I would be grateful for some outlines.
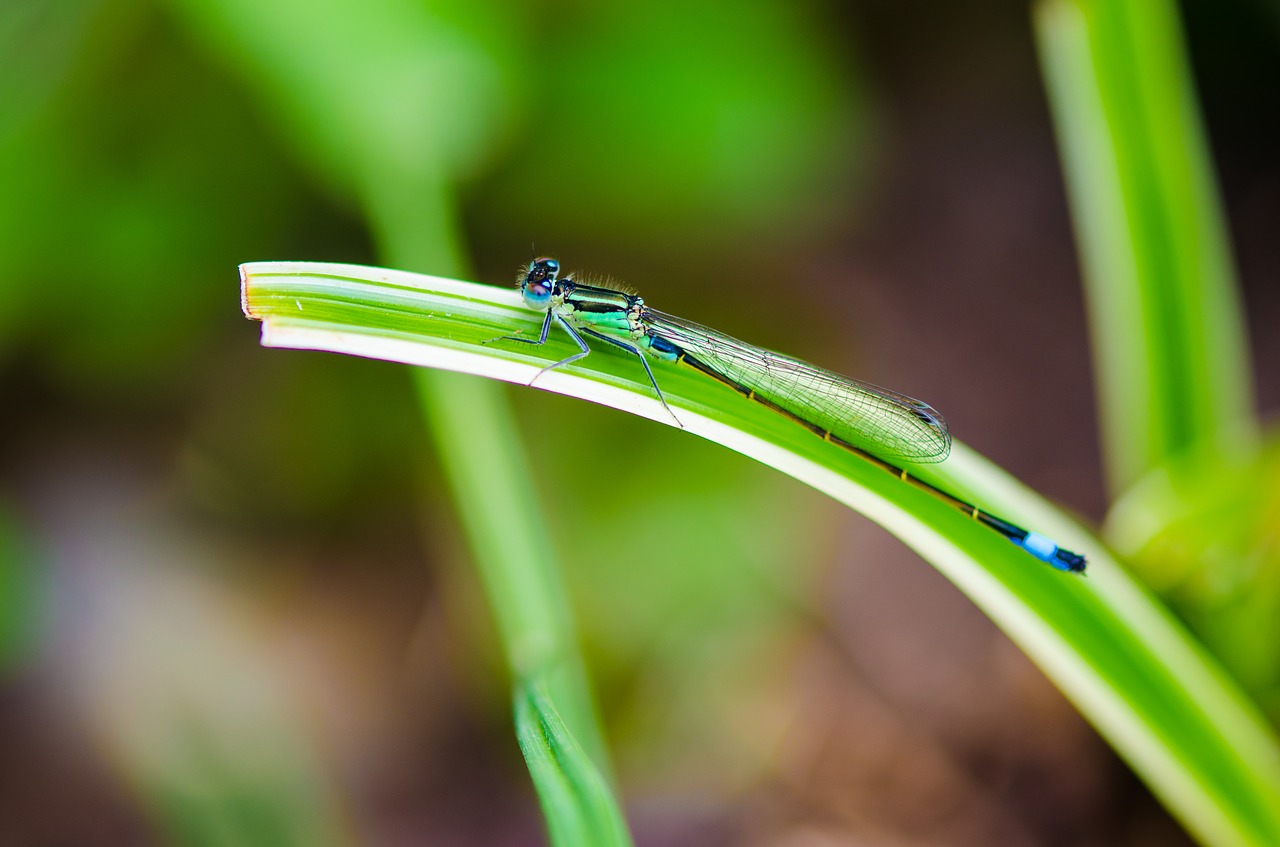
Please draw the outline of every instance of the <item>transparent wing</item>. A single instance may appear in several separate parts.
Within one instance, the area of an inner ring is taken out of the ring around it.
[[[741,385],[789,412],[831,432],[835,436],[884,459],[900,459],[917,463],[939,463],[948,457],[952,443],[947,425],[941,415],[928,404],[887,389],[855,380],[783,355],[749,345],[693,322],[646,308],[643,317],[652,334],[676,345],[731,382]]]

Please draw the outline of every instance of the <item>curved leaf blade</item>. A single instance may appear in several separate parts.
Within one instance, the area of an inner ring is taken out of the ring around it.
[[[1035,660],[1183,823],[1208,844],[1268,845],[1280,842],[1280,744],[1239,689],[1158,602],[1130,578],[1100,541],[958,442],[950,460],[920,475],[1031,526],[1090,557],[1089,579],[1077,579],[1055,572],[963,515],[713,381],[684,370],[664,367],[658,374],[667,399],[686,430],[764,462],[862,512],[898,536],[952,580]],[[526,384],[544,367],[577,350],[568,340],[553,335],[545,346],[484,344],[503,335],[537,333],[541,317],[525,308],[514,290],[383,269],[316,263],[255,263],[242,266],[242,300],[247,316],[263,321],[263,345],[331,351],[464,372]],[[602,352],[540,377],[537,387],[601,403],[675,426],[632,358]]]

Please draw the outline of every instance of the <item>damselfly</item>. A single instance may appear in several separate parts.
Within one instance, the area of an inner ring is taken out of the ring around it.
[[[896,392],[854,380],[783,355],[744,343],[707,327],[649,308],[640,296],[613,289],[575,282],[570,275],[560,280],[560,264],[553,258],[538,258],[521,271],[519,285],[526,305],[545,314],[538,340],[508,336],[501,339],[536,345],[545,344],[553,321],[559,324],[579,346],[580,352],[544,368],[538,376],[591,354],[584,334],[636,355],[665,409],[679,422],[667,404],[646,356],[691,367],[801,425],[818,435],[956,508],[1056,569],[1082,574],[1086,567],[1085,557],[1062,548],[1048,538],[1015,525],[908,473],[894,462],[929,464],[947,459],[952,443],[946,421],[929,405]]]

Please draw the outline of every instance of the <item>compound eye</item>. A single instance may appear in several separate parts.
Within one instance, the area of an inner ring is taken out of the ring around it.
[[[540,282],[530,282],[522,286],[522,294],[526,304],[535,309],[545,310],[550,302],[552,291],[550,286]]]
[[[557,260],[550,258],[539,258],[534,262],[533,270],[535,273],[539,272],[554,281],[560,270],[560,264]]]

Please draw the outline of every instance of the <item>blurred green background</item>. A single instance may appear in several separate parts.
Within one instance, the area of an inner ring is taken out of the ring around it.
[[[235,265],[258,258],[382,262],[369,221],[395,217],[394,201],[363,191],[371,173],[413,170],[439,191],[441,265],[412,268],[449,275],[464,254],[478,280],[506,286],[534,252],[635,285],[654,306],[930,401],[965,441],[1092,522],[1107,511],[1077,260],[1027,6],[1020,3],[587,3],[382,1],[348,8],[291,3],[12,0],[0,6],[0,747],[0,844],[535,844],[543,828],[511,728],[508,681],[487,611],[405,368],[320,354],[264,351],[238,309]],[[788,479],[680,432],[545,393],[511,390],[573,600],[628,815],[637,844],[1170,844],[1187,838],[1031,664],[945,581],[884,532]],[[1280,77],[1280,14],[1273,3],[1185,3],[1181,11],[1236,251],[1262,410],[1280,404],[1280,162],[1275,80]],[[1274,655],[1244,682],[1274,713]],[[576,460],[583,455],[615,455],[626,476]]]

